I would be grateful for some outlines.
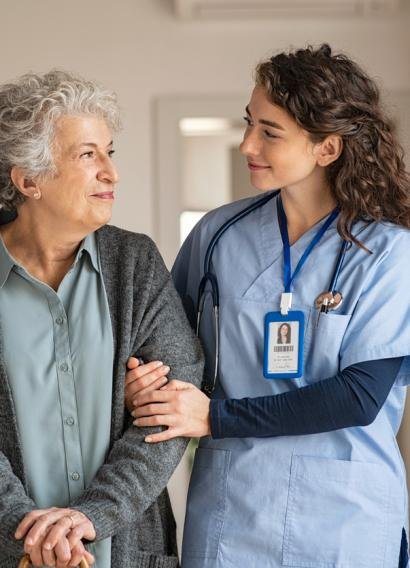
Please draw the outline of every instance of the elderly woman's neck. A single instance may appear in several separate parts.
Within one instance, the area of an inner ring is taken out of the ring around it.
[[[74,235],[67,230],[66,232],[60,227],[54,227],[36,222],[22,213],[12,222],[0,228],[4,243],[12,257],[31,275],[56,290],[73,263],[77,251],[85,235]]]

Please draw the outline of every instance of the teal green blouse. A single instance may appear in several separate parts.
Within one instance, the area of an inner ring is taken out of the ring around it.
[[[32,277],[13,259],[0,238],[0,307],[1,323],[4,339],[4,358],[14,401],[30,496],[40,508],[68,506],[71,500],[79,495],[90,482],[105,459],[109,444],[111,416],[113,353],[112,328],[95,235],[91,233],[82,243],[73,265],[64,278],[56,292],[47,285]],[[95,568],[110,568],[111,540],[107,539],[94,545],[92,551],[96,556]]]

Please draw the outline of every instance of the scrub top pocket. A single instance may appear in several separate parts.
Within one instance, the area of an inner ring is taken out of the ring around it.
[[[305,361],[305,374],[304,378],[307,383],[315,382],[335,375],[339,370],[340,350],[345,333],[352,315],[337,314],[333,312],[322,314],[318,317],[318,312],[316,309],[310,316],[309,323],[307,327],[305,343],[306,352]]]
[[[385,566],[384,558],[387,541],[387,529],[386,522],[389,506],[388,475],[383,465],[370,463],[338,460],[304,456],[293,456],[284,534],[282,566],[293,567],[320,568],[381,568]]]
[[[186,568],[190,566],[186,559],[197,557],[216,559],[224,521],[226,506],[227,478],[231,452],[227,450],[211,449],[199,447],[196,452],[188,495],[188,504],[184,531],[183,552],[183,561]]]

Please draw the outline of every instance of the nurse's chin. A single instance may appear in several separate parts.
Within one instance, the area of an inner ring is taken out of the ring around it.
[[[254,188],[262,192],[264,192],[272,190],[272,189],[276,189],[276,186],[271,183],[266,183],[258,182],[255,180],[251,178],[251,183]]]

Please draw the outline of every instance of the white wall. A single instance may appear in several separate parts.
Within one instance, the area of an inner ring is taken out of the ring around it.
[[[327,19],[297,21],[291,20],[243,22],[179,22],[173,17],[170,0],[22,0],[0,0],[1,16],[0,50],[1,56],[0,83],[13,78],[29,70],[45,71],[54,66],[70,69],[100,81],[117,92],[123,110],[124,130],[117,142],[117,161],[122,178],[113,221],[122,227],[148,233],[156,239],[159,233],[158,208],[155,191],[157,176],[154,112],[155,100],[169,96],[211,96],[235,95],[246,97],[252,86],[251,74],[256,62],[274,50],[311,43],[329,42],[337,49],[344,49],[366,67],[371,74],[380,78],[388,90],[406,92],[410,87],[410,22],[409,9],[397,16],[365,20],[339,19],[333,22]]]
[[[179,22],[172,15],[171,2],[166,0],[71,0],[67,2],[56,0],[0,0],[1,18],[0,51],[1,55],[0,81],[8,80],[30,69],[43,71],[55,66],[71,69],[98,80],[117,91],[123,110],[125,128],[117,144],[117,161],[123,177],[113,221],[124,227],[149,233],[155,238],[154,186],[155,176],[153,126],[153,101],[166,95],[247,93],[251,85],[251,71],[258,60],[275,49],[329,40],[336,48],[344,48],[365,65],[372,74],[382,78],[388,89],[404,90],[410,87],[410,43],[408,14],[365,21],[344,19],[333,22],[328,20],[239,22]]]

